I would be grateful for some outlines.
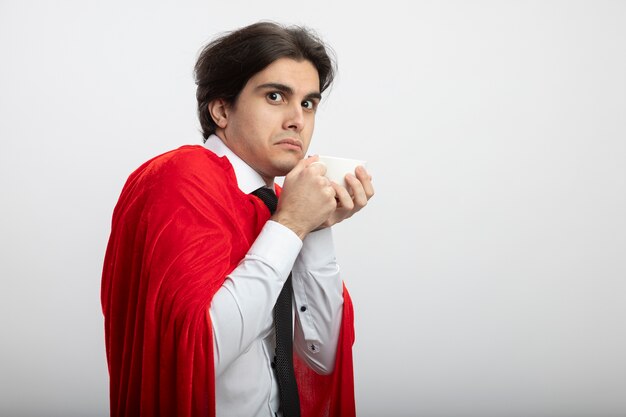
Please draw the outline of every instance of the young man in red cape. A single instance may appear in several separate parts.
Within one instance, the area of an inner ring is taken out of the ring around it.
[[[306,29],[259,22],[222,36],[203,48],[195,67],[199,116],[205,140],[204,146],[185,146],[156,157],[140,166],[127,180],[113,214],[112,229],[103,266],[102,292],[112,416],[170,416],[349,417],[355,415],[352,355],[354,336],[352,303],[338,272],[330,228],[363,208],[374,193],[370,176],[363,167],[346,176],[347,188],[325,179],[325,168],[315,157],[305,157],[312,136],[316,110],[323,92],[333,81],[334,64],[322,42]],[[283,287],[289,288],[288,314],[292,316],[289,329],[290,359],[297,386],[294,404],[287,405],[284,384],[277,380],[276,355],[278,340],[273,315]],[[277,208],[256,196],[268,191],[278,194]],[[282,189],[273,183],[276,176],[285,176]]]

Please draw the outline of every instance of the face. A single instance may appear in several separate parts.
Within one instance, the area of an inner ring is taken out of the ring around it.
[[[260,174],[269,185],[276,176],[285,176],[306,154],[314,129],[315,115],[321,96],[319,90],[319,77],[316,69],[308,60],[299,61],[283,58],[275,61],[263,70],[251,77],[241,92],[236,102],[230,106],[219,99],[209,104],[209,110],[218,126],[216,133],[232,151]]]

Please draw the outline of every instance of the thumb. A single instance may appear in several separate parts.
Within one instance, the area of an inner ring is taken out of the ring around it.
[[[296,174],[300,172],[312,164],[319,161],[319,155],[314,155],[303,159],[294,167],[290,173],[292,174]]]

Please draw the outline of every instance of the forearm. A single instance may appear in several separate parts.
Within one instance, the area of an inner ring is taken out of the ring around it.
[[[268,222],[255,242],[239,265],[229,275],[220,289],[216,292],[211,303],[210,312],[213,329],[214,357],[216,376],[246,350],[254,340],[267,336],[272,327],[272,311],[277,298],[299,252],[302,244],[299,238],[290,231],[274,222]]]
[[[294,348],[297,353],[312,369],[321,374],[327,374],[333,371],[337,344],[341,324],[343,301],[343,285],[340,277],[339,268],[335,259],[331,229],[326,229],[317,232],[311,233],[304,242],[304,246],[294,265],[293,275],[294,300],[296,312],[294,335]]]

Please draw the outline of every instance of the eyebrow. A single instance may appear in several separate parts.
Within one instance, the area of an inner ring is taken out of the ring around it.
[[[274,89],[285,93],[289,95],[294,95],[294,90],[290,87],[286,85],[279,83],[266,83],[256,87],[257,90],[266,89]],[[304,99],[316,99],[321,100],[322,96],[320,92],[311,92],[306,95]]]

